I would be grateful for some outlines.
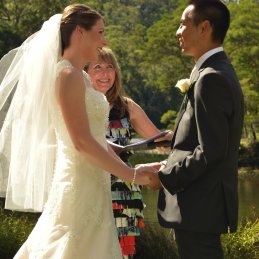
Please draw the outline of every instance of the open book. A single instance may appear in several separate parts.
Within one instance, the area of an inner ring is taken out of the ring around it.
[[[141,150],[152,149],[158,147],[168,147],[171,145],[171,141],[170,140],[154,141],[156,140],[163,137],[168,133],[166,132],[161,132],[161,133],[154,136],[150,138],[137,142],[124,146],[119,145],[108,141],[113,149],[117,154],[119,154],[126,151],[133,150]]]

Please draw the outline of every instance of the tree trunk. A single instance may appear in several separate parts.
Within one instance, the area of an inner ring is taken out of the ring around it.
[[[253,124],[251,122],[250,126],[252,135],[252,142],[256,142],[257,138],[256,136],[256,132],[255,132]]]

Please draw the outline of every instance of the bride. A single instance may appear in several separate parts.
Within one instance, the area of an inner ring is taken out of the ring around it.
[[[20,46],[0,86],[0,106],[1,110],[10,92],[16,90],[2,128],[0,138],[1,165],[0,170],[0,193],[6,193],[6,208],[14,210],[43,211],[35,227],[27,240],[16,254],[14,258],[48,258],[61,259],[82,258],[109,259],[122,258],[113,218],[111,206],[110,176],[109,172],[127,181],[143,185],[147,185],[151,182],[154,172],[144,166],[133,169],[124,164],[114,153],[106,142],[105,135],[108,119],[109,105],[104,95],[93,88],[89,77],[83,70],[86,63],[97,60],[98,50],[107,44],[104,34],[104,21],[101,15],[94,10],[84,5],[69,5],[65,8],[62,15],[58,14],[53,16],[43,24],[42,29],[30,37]]]

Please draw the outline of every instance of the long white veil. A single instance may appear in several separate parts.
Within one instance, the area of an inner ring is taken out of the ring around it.
[[[61,14],[56,14],[43,24],[42,28],[37,32],[31,36],[18,48],[7,54],[0,62],[0,110],[3,110],[4,105],[11,92],[15,91],[4,121],[0,134],[0,196],[6,197],[6,202],[5,206],[7,209],[29,211],[42,211],[44,204],[46,201],[53,173],[55,160],[55,136],[51,116],[51,110],[55,109],[54,90],[56,75],[56,66],[61,54],[60,26]]]

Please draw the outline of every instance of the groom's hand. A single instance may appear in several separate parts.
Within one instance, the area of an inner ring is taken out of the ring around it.
[[[162,186],[159,178],[157,173],[155,174],[150,175],[150,180],[151,180],[149,184],[146,186],[153,190],[157,190],[161,188],[161,186]]]
[[[153,174],[157,174],[158,169],[157,171],[156,169],[152,167],[147,165],[148,164],[138,164],[140,165],[136,165],[135,167],[137,174],[136,172],[136,177],[135,182],[136,182],[141,185],[145,185],[145,186],[149,185],[151,181],[151,177]]]
[[[144,173],[147,178],[148,176],[148,181],[145,185],[149,188],[153,190],[156,190],[161,188],[161,184],[157,173],[161,168],[161,163],[157,162],[155,162],[153,163],[142,164],[136,165],[136,167],[137,171],[142,173],[143,175]]]

